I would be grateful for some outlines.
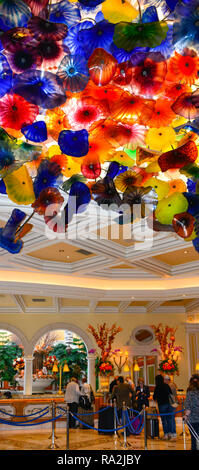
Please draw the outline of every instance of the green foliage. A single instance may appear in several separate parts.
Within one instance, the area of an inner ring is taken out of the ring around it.
[[[62,343],[55,345],[51,351],[50,355],[55,356],[59,362],[63,366],[66,361],[70,370],[68,373],[62,372],[62,382],[64,386],[69,379],[74,376],[75,377],[80,378],[81,376],[86,374],[87,368],[87,351],[85,346],[83,342],[79,339],[74,338],[73,343],[74,347],[71,347]],[[57,373],[57,383],[58,379],[59,373]]]
[[[16,375],[16,371],[13,366],[13,361],[18,357],[22,357],[23,353],[23,350],[17,344],[13,343],[7,343],[3,345],[0,345],[0,380],[3,381],[9,381],[10,383],[14,383],[14,376]]]

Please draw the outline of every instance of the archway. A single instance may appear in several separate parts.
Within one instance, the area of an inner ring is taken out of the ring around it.
[[[88,380],[94,390],[95,390],[95,358],[93,354],[89,354],[90,350],[94,349],[94,345],[92,340],[87,333],[76,325],[65,322],[59,322],[46,325],[37,331],[30,341],[26,349],[25,360],[24,388],[24,392],[27,396],[32,394],[32,378],[33,366],[34,354],[35,348],[38,343],[42,337],[50,332],[59,331],[63,330],[71,332],[81,339],[85,345],[86,350],[87,354],[87,374]]]
[[[0,360],[1,364],[0,377],[0,385],[1,393],[8,394],[11,390],[15,389],[16,383],[16,375],[18,371],[24,369],[24,361],[23,357],[24,353],[24,345],[26,342],[26,340],[22,333],[17,329],[8,324],[2,323],[0,325]]]

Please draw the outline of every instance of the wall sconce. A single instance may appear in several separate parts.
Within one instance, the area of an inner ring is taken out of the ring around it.
[[[116,366],[118,370],[118,373],[120,373],[122,372],[122,368],[126,365],[129,366],[125,363],[127,363],[128,359],[128,351],[119,350],[117,353],[113,353],[112,356],[113,361]],[[128,370],[129,372],[129,367]]]
[[[199,358],[196,363],[195,369],[198,374],[199,372]]]
[[[134,365],[134,372],[139,372],[140,370],[140,368],[137,362],[137,360]]]

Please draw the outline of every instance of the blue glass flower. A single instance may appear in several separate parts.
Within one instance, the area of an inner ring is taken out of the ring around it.
[[[34,180],[33,184],[34,192],[37,199],[39,195],[42,190],[47,188],[50,187],[59,187],[63,182],[63,177],[61,173],[61,169],[59,165],[56,163],[49,160],[42,160],[42,161],[39,166],[37,173],[37,175]]]
[[[199,236],[197,236],[192,242],[193,246],[198,253],[199,253]]]
[[[35,142],[43,142],[48,139],[47,133],[47,129],[45,121],[38,121],[30,125],[24,126],[21,130],[21,131],[28,140]]]
[[[143,23],[154,22],[159,21],[157,10],[155,6],[149,6],[144,12],[142,16],[142,21]]]
[[[59,145],[62,152],[62,153],[75,157],[81,157],[87,155],[89,149],[88,134],[87,130],[83,129],[82,130],[76,131],[68,130],[64,130],[60,132],[58,140],[58,145]]]
[[[7,193],[5,184],[3,179],[1,179],[0,182],[0,193],[2,194],[6,194]]]
[[[64,57],[59,66],[57,74],[60,78],[62,80],[64,89],[68,90],[71,92],[79,92],[83,90],[86,86],[89,80],[89,72],[87,64],[87,60],[85,59],[84,55],[78,55],[72,56],[69,54]]]
[[[9,28],[12,28],[22,26],[26,26],[28,21],[31,16],[31,12],[27,4],[21,0],[2,0],[0,4],[0,18],[2,25],[4,25]]]
[[[69,28],[73,26],[78,22],[81,20],[80,10],[78,5],[75,3],[68,2],[67,0],[63,0],[55,4],[51,4],[50,9],[50,21],[59,23],[63,23],[67,25],[68,27]]]
[[[191,179],[189,177],[186,184],[187,184],[187,186],[188,192],[195,193],[196,191],[196,185],[197,183]]]
[[[178,3],[174,12],[174,18],[175,18],[173,26],[173,37],[174,43],[178,42],[182,43],[183,47],[185,46],[185,43],[192,42],[199,42],[199,4],[198,0],[193,0],[187,4],[182,3]]]
[[[41,70],[31,70],[15,76],[13,80],[13,92],[23,97],[28,101],[43,108],[51,109],[60,106],[65,103],[66,99],[66,95],[64,90],[62,84],[61,80],[57,76],[50,72],[45,72]]]
[[[15,240],[17,230],[24,219],[26,215],[24,212],[18,209],[13,209],[12,213],[5,226],[5,227],[1,228],[0,231],[0,247],[6,250],[11,253],[16,253],[20,252],[23,246],[23,241],[20,239]]]
[[[96,7],[105,1],[106,0],[79,0],[79,3],[85,6],[86,7],[90,8],[94,8]]]
[[[188,202],[188,206],[187,213],[188,211],[191,215],[196,216],[199,212],[199,195],[197,194],[184,192],[183,194],[187,200]]]
[[[7,60],[3,54],[0,54],[0,98],[10,91],[12,84],[12,70],[11,70]]]
[[[113,161],[114,162],[111,162],[107,171],[107,172],[106,176],[113,179],[118,175],[121,173],[125,172],[128,168],[128,167],[122,165],[117,162]]]
[[[89,189],[86,184],[76,181],[78,182],[73,183],[70,189],[68,205],[70,202],[71,196],[75,202],[76,210],[76,212],[80,213],[85,211],[91,199],[91,194]],[[73,203],[72,202],[74,208],[74,201]]]
[[[70,28],[66,37],[63,41],[63,46],[69,49],[71,55],[84,55],[84,50],[82,44],[82,43],[79,39],[79,31],[93,27],[93,22],[89,21],[83,21]]]
[[[88,58],[96,48],[102,48],[109,52],[113,39],[115,25],[111,24],[108,20],[104,20],[99,22],[91,28],[79,31],[78,38],[82,45],[84,49],[86,57]]]

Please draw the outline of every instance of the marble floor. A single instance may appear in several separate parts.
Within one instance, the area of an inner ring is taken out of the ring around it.
[[[0,431],[0,450],[46,450],[50,448],[52,442],[50,429],[48,430],[29,430],[16,430]],[[123,436],[120,434],[115,440],[113,435],[100,434],[96,431],[76,428],[78,429],[71,429],[69,436],[69,450],[120,450],[125,449]],[[151,439],[147,438],[147,450],[165,450],[169,451],[184,450],[190,450],[190,436],[186,428],[185,440],[182,431],[182,422],[177,425],[177,436],[176,440],[165,441],[161,439],[163,435],[161,424],[160,425],[160,438]],[[145,450],[144,431],[138,436],[132,435],[127,438],[127,450]],[[66,450],[66,434],[65,429],[56,429],[55,448],[61,450]]]

